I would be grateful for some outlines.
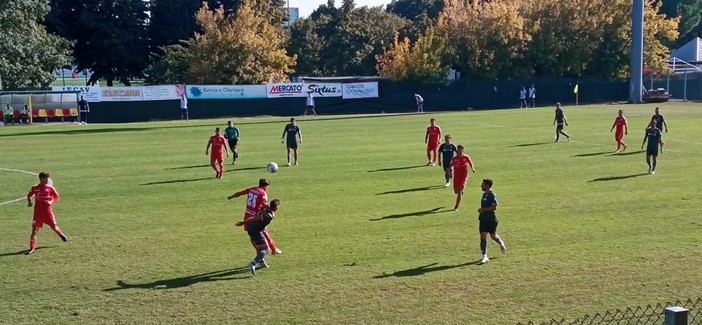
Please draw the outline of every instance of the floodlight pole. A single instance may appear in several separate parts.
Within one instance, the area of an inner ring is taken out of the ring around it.
[[[633,0],[632,33],[631,61],[630,68],[630,76],[629,99],[629,103],[642,103],[643,83],[643,78],[642,74],[643,66],[643,42],[644,20],[644,0]]]

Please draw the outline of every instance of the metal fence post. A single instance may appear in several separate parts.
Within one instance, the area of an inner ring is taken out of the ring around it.
[[[673,307],[669,307],[665,309],[665,325],[688,325],[688,309],[681,307],[675,306]]]

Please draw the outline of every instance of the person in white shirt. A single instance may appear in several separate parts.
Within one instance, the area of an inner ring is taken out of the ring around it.
[[[185,94],[183,94],[182,96],[181,94],[180,104],[181,120],[186,119],[184,120],[189,120],[188,107],[188,101]]]
[[[532,84],[530,88],[528,90],[529,106],[531,107],[535,107],[535,93],[536,91],[534,85]]]
[[[527,97],[527,92],[524,86],[522,86],[519,93],[520,107],[521,108],[528,108]]]
[[[414,94],[415,99],[416,101],[417,109],[417,113],[423,113],[423,104],[424,100],[422,96],[418,94]]]
[[[307,91],[306,106],[305,112],[304,112],[303,116],[307,116],[306,115],[310,110],[316,117],[317,115],[315,108],[316,106],[315,101],[312,94],[312,91]]]

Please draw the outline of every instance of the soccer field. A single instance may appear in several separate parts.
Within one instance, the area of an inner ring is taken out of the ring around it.
[[[553,108],[367,116],[327,116],[297,119],[303,133],[299,166],[285,167],[285,146],[279,141],[288,117],[232,119],[242,134],[237,165],[228,162],[223,180],[215,179],[204,149],[216,126],[225,127],[227,119],[106,125],[56,124],[1,128],[0,188],[0,324],[50,323],[57,324],[251,323],[258,324],[425,324],[430,323],[501,324],[578,317],[596,312],[698,297],[702,294],[702,144],[702,103],[664,103],[659,106],[670,127],[655,175],[648,175],[641,143],[655,105],[564,106],[573,141],[554,143]],[[233,225],[244,216],[245,197],[227,201],[226,196],[257,183],[262,176],[270,179],[269,199],[278,198],[283,203],[269,230],[284,254],[266,257],[270,267],[252,276],[246,267],[255,253],[244,230]],[[464,144],[478,171],[471,174],[460,210],[452,211],[455,198],[452,189],[445,189],[442,168],[426,166],[424,133],[431,117],[456,144]],[[39,232],[39,250],[26,257],[33,213],[23,198],[41,171],[49,171],[62,200],[53,206],[59,225],[70,239],[65,244],[46,226]],[[480,266],[477,210],[480,206],[480,179],[492,177],[498,200],[499,233],[509,249],[503,256],[494,242],[488,241],[490,263]],[[623,109],[630,124],[626,152],[613,154],[616,144],[610,130],[618,109]],[[282,166],[276,174],[269,174],[264,167],[271,160]]]

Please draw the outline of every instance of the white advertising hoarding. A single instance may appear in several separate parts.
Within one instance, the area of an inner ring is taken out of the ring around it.
[[[100,102],[100,87],[93,87],[87,86],[83,87],[77,86],[66,86],[60,87],[52,87],[52,91],[79,91],[81,96],[83,96],[86,101],[91,102]]]
[[[192,99],[245,99],[266,98],[266,91],[267,89],[265,85],[187,85],[186,88],[187,98]]]
[[[342,83],[285,83],[283,84],[267,84],[267,97],[270,98],[293,97],[306,97],[308,92],[312,92],[314,97],[318,98],[323,97],[342,97]]]
[[[143,94],[142,87],[100,87],[100,100],[105,102],[126,101],[143,101]]]
[[[168,100],[179,99],[180,97],[178,94],[177,89],[175,85],[163,85],[159,86],[146,86],[142,87],[143,101],[161,100]]]
[[[378,84],[377,82],[366,82],[362,83],[353,83],[343,84],[343,99],[348,99],[371,98],[375,98],[379,97]]]

